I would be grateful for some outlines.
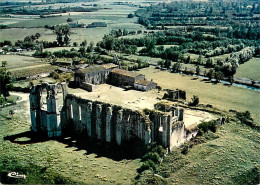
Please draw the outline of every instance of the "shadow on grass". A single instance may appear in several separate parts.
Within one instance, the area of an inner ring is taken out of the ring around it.
[[[96,154],[96,158],[106,157],[112,159],[116,161],[120,161],[124,159],[131,160],[141,157],[143,153],[143,149],[139,143],[138,141],[134,141],[122,144],[121,146],[116,145],[116,143],[107,144],[109,143],[102,142],[95,140],[90,139],[87,137],[76,137],[70,136],[68,135],[67,137],[59,138],[58,141],[62,143],[67,145],[66,148],[70,148],[72,147],[76,148],[75,151],[85,150],[87,152],[83,154],[85,155]]]
[[[105,157],[112,159],[116,161],[120,161],[124,159],[129,159],[127,160],[139,158],[143,153],[144,148],[140,146],[142,146],[139,141],[134,140],[131,142],[126,143],[121,146],[116,145],[116,143],[109,144],[104,142],[102,142],[95,140],[90,139],[87,137],[77,137],[70,135],[65,136],[63,137],[51,139],[47,137],[44,136],[44,134],[35,133],[31,131],[28,131],[8,136],[4,137],[4,140],[9,140],[10,142],[22,145],[27,144],[31,144],[48,141],[51,140],[55,140],[66,145],[66,148],[72,148],[70,147],[76,148],[75,151],[85,150],[86,151],[83,155],[97,154],[96,158]]]
[[[13,143],[22,144],[20,145],[25,144],[31,144],[35,143],[42,142],[49,140],[48,138],[37,135],[35,135],[37,134],[30,131],[25,131],[27,132],[24,132],[17,134],[12,135],[4,137],[4,140],[8,140]],[[23,139],[26,138],[26,140],[20,140]]]

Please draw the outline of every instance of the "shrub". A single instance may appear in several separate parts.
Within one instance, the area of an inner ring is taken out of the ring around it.
[[[194,95],[193,94],[193,98],[191,99],[192,101],[188,104],[191,106],[197,106],[199,103],[199,97]]]
[[[198,125],[198,128],[201,134],[201,132],[205,133],[209,131],[209,130],[213,132],[216,132],[217,126],[217,125],[216,121],[211,121],[207,122],[203,122]]]

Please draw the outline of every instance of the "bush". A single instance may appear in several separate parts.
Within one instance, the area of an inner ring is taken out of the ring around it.
[[[255,128],[258,126],[254,125],[253,120],[249,111],[244,111],[246,112],[238,112],[236,113],[236,117],[239,119],[242,124],[245,124],[251,127],[251,128]]]
[[[209,131],[209,130],[215,133],[217,128],[217,124],[216,121],[210,121],[208,122],[203,122],[198,125],[198,130],[199,128],[200,133],[205,133]]]
[[[193,94],[193,98],[191,99],[192,101],[188,104],[191,106],[197,106],[199,103],[199,97],[194,95]]]

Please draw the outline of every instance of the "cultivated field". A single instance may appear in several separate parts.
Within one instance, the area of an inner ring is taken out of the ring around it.
[[[217,108],[221,110],[229,111],[231,109],[239,111],[246,111],[246,110],[250,111],[253,117],[258,124],[260,124],[260,103],[259,92],[247,89],[231,86],[231,87],[221,84],[213,84],[207,81],[203,81],[190,76],[172,73],[166,71],[162,71],[158,70],[153,67],[148,68],[140,69],[139,73],[146,75],[147,78],[152,79],[160,86],[163,88],[172,89],[176,89],[176,88],[184,90],[187,92],[187,99],[189,100],[193,95],[197,95],[200,99],[200,103],[205,104],[210,104]]]

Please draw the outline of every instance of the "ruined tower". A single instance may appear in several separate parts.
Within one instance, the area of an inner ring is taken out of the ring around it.
[[[29,98],[30,98],[30,104],[31,120],[32,124],[31,126],[31,130],[35,132],[41,132],[45,134],[49,137],[57,137],[62,135],[61,122],[62,116],[63,101],[64,101],[67,90],[66,89],[66,84],[52,84],[44,83],[33,87],[32,88]],[[62,95],[59,98],[58,94]]]

